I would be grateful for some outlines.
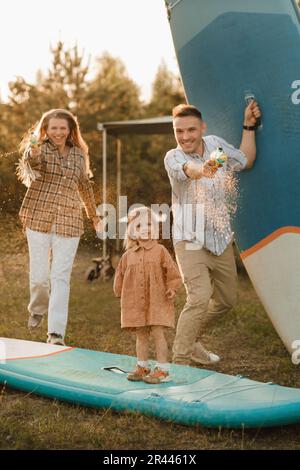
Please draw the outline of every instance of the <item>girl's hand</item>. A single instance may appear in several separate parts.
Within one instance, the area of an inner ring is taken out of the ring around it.
[[[166,297],[169,299],[173,299],[175,297],[176,293],[177,292],[173,289],[169,288],[166,292]]]
[[[94,216],[92,220],[94,228],[97,233],[103,232],[104,230],[102,219],[98,216]]]

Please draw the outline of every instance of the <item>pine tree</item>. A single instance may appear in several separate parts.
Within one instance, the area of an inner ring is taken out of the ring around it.
[[[48,108],[61,108],[68,109],[76,114],[84,107],[87,85],[86,77],[89,71],[89,67],[90,59],[85,64],[84,54],[80,54],[77,45],[73,46],[70,50],[65,50],[63,42],[59,41],[55,46],[51,48],[52,58],[52,65],[45,80],[40,76],[40,84],[38,88],[41,93],[47,97],[48,101]]]
[[[170,115],[173,107],[181,103],[185,103],[186,101],[182,84],[180,78],[168,70],[166,63],[162,61],[159,67],[152,86],[152,93],[150,101],[146,109],[148,114],[153,116]]]

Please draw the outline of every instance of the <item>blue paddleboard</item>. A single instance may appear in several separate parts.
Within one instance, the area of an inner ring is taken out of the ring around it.
[[[274,326],[289,351],[295,349],[300,338],[300,158],[300,36],[299,9],[297,0],[167,0],[169,19],[183,83],[189,103],[196,105],[201,110],[210,132],[224,138],[235,146],[239,146],[241,140],[243,115],[246,95],[253,94],[260,104],[263,112],[262,127],[257,133],[258,156],[253,169],[240,173],[240,194],[238,211],[232,223],[243,261],[256,290]]]
[[[12,388],[80,405],[98,408],[110,408],[117,411],[128,410],[187,425],[194,425],[198,424],[211,427],[250,427],[273,426],[300,422],[300,390],[267,383],[262,383],[238,376],[233,376],[196,368],[176,365],[171,366],[171,381],[160,385],[151,385],[140,382],[128,382],[125,372],[134,368],[136,359],[132,357],[76,348],[62,347],[35,342],[4,338],[0,338],[0,382]]]

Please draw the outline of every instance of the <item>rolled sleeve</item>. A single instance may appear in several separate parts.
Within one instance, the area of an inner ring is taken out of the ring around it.
[[[215,137],[218,142],[218,145],[222,147],[224,151],[224,153],[228,156],[227,167],[229,169],[237,172],[241,171],[245,169],[247,164],[247,159],[245,154],[239,149],[237,149],[232,145],[227,142],[223,139],[218,137]]]
[[[183,165],[187,163],[187,159],[185,157],[182,152],[181,153],[178,149],[174,149],[167,152],[164,161],[165,168],[169,176],[170,177],[176,180],[181,181],[185,181],[189,179],[187,175],[185,173],[183,169]]]
[[[24,156],[24,162],[30,164],[31,168],[34,169],[41,169],[42,157],[42,153],[40,153],[37,157],[33,158],[31,154],[30,149],[29,149],[25,151]]]
[[[30,149],[27,149],[19,160],[17,166],[16,172],[19,180],[27,187],[30,187],[31,183],[37,179],[41,177],[42,165],[42,153],[35,158],[31,157]]]
[[[88,176],[85,171],[84,160],[82,156],[82,166],[81,177],[78,184],[78,190],[86,212],[88,218],[92,219],[97,215],[96,211],[96,207],[92,185],[90,181]]]

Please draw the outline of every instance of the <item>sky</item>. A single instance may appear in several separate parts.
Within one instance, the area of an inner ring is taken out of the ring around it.
[[[37,0],[9,0],[1,3],[0,52],[1,61],[0,82],[0,97],[6,101],[8,90],[7,86],[9,81],[21,76],[30,83],[35,83],[36,72],[40,70],[46,73],[51,62],[50,46],[61,40],[70,48],[77,42],[80,51],[84,51],[86,59],[91,55],[92,60],[106,51],[123,60],[129,75],[141,87],[141,95],[144,100],[150,99],[151,85],[159,65],[163,59],[172,72],[179,73],[171,34],[163,0],[48,0],[44,2]]]

